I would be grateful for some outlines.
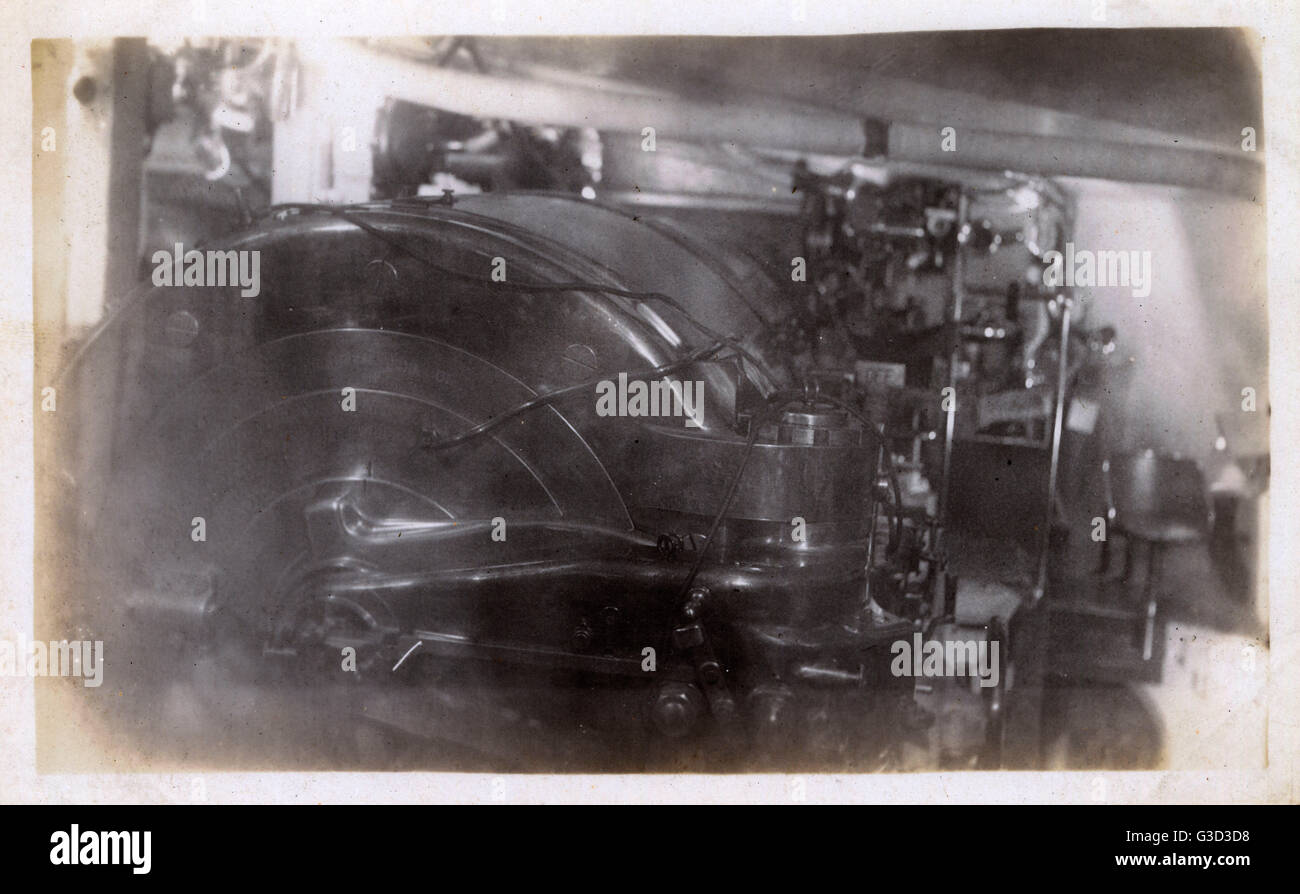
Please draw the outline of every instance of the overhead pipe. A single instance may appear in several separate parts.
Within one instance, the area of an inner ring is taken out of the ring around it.
[[[1012,170],[1022,173],[1049,176],[1068,176],[1200,188],[1254,199],[1262,194],[1262,166],[1244,151],[1185,149],[1184,148],[963,129],[956,133],[956,151],[943,151],[936,127],[895,122],[888,125],[887,152],[888,158],[931,164],[957,163],[966,167],[987,170]]]
[[[1071,176],[1199,188],[1256,199],[1262,192],[1262,165],[1246,153],[1012,133],[966,128],[957,131],[955,151],[944,151],[937,126],[862,118],[836,111],[792,108],[786,104],[714,102],[504,76],[487,75],[440,67],[349,40],[338,40],[322,45],[300,45],[302,63],[320,66],[325,84],[337,84],[340,93],[356,91],[359,78],[379,94],[472,117],[643,134],[646,127],[653,128],[655,137],[698,143],[722,143],[841,156],[883,156],[892,160],[1051,176]]]

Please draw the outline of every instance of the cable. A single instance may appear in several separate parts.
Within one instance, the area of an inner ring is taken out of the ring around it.
[[[424,445],[424,449],[433,451],[446,449],[484,434],[512,418],[537,407],[548,404],[561,398],[595,388],[599,383],[618,373],[606,373],[599,377],[544,393],[521,403],[461,433]],[[684,357],[654,368],[635,371],[624,371],[629,378],[648,379],[657,378],[715,355],[726,346],[718,342]]]
[[[271,207],[269,213],[285,210],[308,210],[326,213],[344,220],[407,256],[446,276],[490,288],[507,288],[517,292],[532,294],[575,292],[590,292],[614,295],[638,301],[659,301],[671,307],[708,338],[730,347],[761,371],[765,366],[736,339],[718,332],[699,320],[678,300],[661,292],[632,290],[585,281],[546,283],[499,282],[441,265],[386,234],[382,229],[360,219],[350,212],[357,210],[371,210],[363,205],[338,206],[307,203],[288,203]]]
[[[677,597],[679,602],[684,601],[702,567],[707,550],[711,545],[718,528],[728,512],[756,443],[760,428],[771,416],[775,415],[775,406],[781,406],[789,402],[787,398],[782,404],[770,406],[765,412],[751,419],[750,433],[740,462],[730,481],[722,502],[711,523],[704,542],[700,548],[689,572],[679,589]]]

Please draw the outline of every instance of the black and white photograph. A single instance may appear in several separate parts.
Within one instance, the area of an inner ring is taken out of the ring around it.
[[[1173,800],[1158,780],[1194,778],[1198,801],[1294,801],[1294,696],[1276,701],[1279,668],[1294,651],[1294,616],[1280,625],[1276,506],[1270,505],[1276,339],[1270,277],[1295,234],[1270,232],[1266,44],[1259,21],[1170,24],[1177,3],[1144,21],[1124,2],[1078,2],[1069,25],[913,15],[904,29],[853,11],[796,0],[760,10],[767,29],[683,33],[638,16],[595,34],[517,16],[510,3],[481,4],[477,27],[439,33],[356,10],[344,33],[223,19],[203,3],[108,33],[33,32],[23,70],[30,83],[30,235],[29,337],[5,336],[5,352],[29,351],[31,388],[14,398],[30,437],[30,602],[4,617],[0,686],[24,689],[36,788],[90,775],[140,801],[276,800],[247,779],[383,780],[381,800],[436,778],[498,802],[556,774],[681,783],[755,778],[778,803],[830,798],[830,779],[975,785],[1000,800]]]

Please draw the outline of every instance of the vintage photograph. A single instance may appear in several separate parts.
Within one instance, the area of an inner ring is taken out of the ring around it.
[[[1110,28],[921,31],[800,36],[335,36],[40,38],[31,41],[35,434],[35,627],[0,646],[0,675],[33,678],[39,772],[416,771],[495,773],[903,773],[1004,770],[1257,770],[1268,766],[1270,383],[1261,36],[1247,28]]]

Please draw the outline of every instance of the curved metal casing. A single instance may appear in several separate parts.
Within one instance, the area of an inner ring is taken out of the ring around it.
[[[486,194],[452,202],[398,201],[345,210],[287,209],[214,249],[260,252],[261,294],[242,298],[236,288],[157,287],[141,293],[99,332],[66,375],[83,433],[111,431],[111,436],[65,439],[82,453],[63,460],[88,508],[79,519],[97,541],[136,546],[128,573],[146,577],[160,568],[220,568],[212,598],[256,628],[276,628],[306,581],[328,580],[334,595],[367,591],[383,606],[373,614],[392,630],[441,630],[454,639],[566,643],[588,612],[612,608],[628,619],[626,647],[666,635],[679,608],[673,600],[746,452],[748,433],[737,395],[773,393],[782,376],[761,360],[766,334],[784,314],[779,290],[743,257],[722,261],[677,234],[622,212],[565,197]],[[792,418],[776,436],[759,435],[698,582],[715,592],[715,625],[851,623],[861,612],[875,439],[845,418],[832,438],[811,418]],[[676,361],[712,341],[671,304],[581,288],[530,293],[511,285],[580,282],[632,292],[666,293],[693,318],[741,343],[760,363],[698,363],[678,377],[703,382],[703,420],[602,416],[593,388],[513,416],[483,436],[443,450],[437,444],[547,392]],[[655,548],[664,533],[683,547],[675,556]],[[835,648],[854,654],[863,642],[840,636]],[[197,517],[205,518],[206,540],[187,537]],[[781,638],[762,633],[749,641],[762,650]],[[353,409],[341,407],[343,389],[351,389]],[[791,537],[796,518],[805,536]]]

